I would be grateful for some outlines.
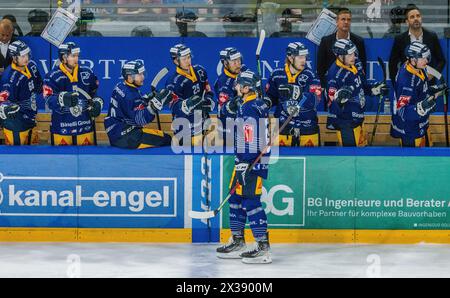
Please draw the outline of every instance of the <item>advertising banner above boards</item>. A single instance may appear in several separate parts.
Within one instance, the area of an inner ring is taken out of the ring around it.
[[[251,69],[256,70],[255,51],[259,40],[255,38],[170,38],[158,37],[146,38],[124,37],[106,37],[98,38],[90,37],[78,38],[68,37],[66,41],[74,41],[81,46],[80,64],[93,69],[100,82],[98,94],[105,99],[104,112],[108,108],[110,96],[114,87],[121,79],[121,67],[128,60],[142,59],[146,66],[146,83],[142,90],[149,93],[151,80],[161,68],[168,67],[172,73],[175,69],[169,54],[169,48],[178,43],[184,43],[192,48],[194,57],[193,63],[202,65],[206,68],[211,86],[222,71],[222,65],[219,60],[219,52],[226,47],[237,47],[243,54],[244,63]],[[316,54],[318,46],[309,40],[304,38],[295,39],[291,38],[267,38],[261,52],[261,65],[264,85],[275,68],[284,67],[285,59],[285,49],[290,42],[297,41],[303,42],[308,48],[310,52],[308,60],[309,66],[316,70]],[[365,39],[367,59],[367,77],[368,81],[382,80],[383,76],[381,68],[378,64],[377,58],[381,57],[384,62],[388,63],[393,41],[392,39]],[[27,37],[22,39],[29,44],[33,52],[33,59],[37,64],[42,74],[46,74],[58,61],[57,49],[41,38]],[[365,110],[375,112],[377,108],[378,97],[368,97]],[[449,54],[447,39],[441,39],[441,46],[447,58]],[[44,111],[45,105],[41,98],[38,102],[38,108]],[[438,111],[443,111],[442,101],[438,101]],[[165,81],[159,83],[158,89],[164,87]],[[447,67],[442,73],[447,80]],[[323,110],[323,105],[319,105],[319,110]],[[388,79],[393,75],[388,73]]]
[[[221,234],[228,231],[228,204],[216,218],[202,221],[188,218],[189,210],[202,211],[214,210],[227,195],[230,177],[234,162],[233,156],[213,154],[174,155],[169,147],[135,151],[101,147],[69,148],[38,147],[31,149],[2,147],[0,157],[0,240],[22,241],[26,240],[59,241],[54,232],[66,233],[65,241],[78,241],[88,239],[92,241],[189,242],[219,242]],[[347,148],[324,148],[308,149],[283,148],[270,166],[268,179],[264,183],[262,199],[272,234],[289,233],[289,242],[322,241],[326,242],[341,241],[332,237],[342,231],[356,234],[371,231],[377,233],[371,241],[387,241],[376,237],[402,232],[392,242],[400,241],[412,232],[418,240],[441,243],[447,239],[450,228],[450,186],[445,182],[449,180],[450,152],[436,149],[415,150],[370,148],[356,150]],[[291,235],[303,232],[312,234],[315,238],[304,238]],[[445,239],[435,233],[447,233]],[[31,238],[37,230],[38,236]],[[14,234],[21,231],[26,234]]]

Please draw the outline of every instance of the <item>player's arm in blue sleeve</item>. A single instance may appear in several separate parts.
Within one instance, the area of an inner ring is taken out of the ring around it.
[[[144,126],[150,123],[154,120],[155,116],[155,114],[151,107],[147,105],[143,99],[134,99],[136,100],[131,100],[127,101],[128,109],[127,107],[128,112],[128,116],[133,119],[134,119],[135,123],[141,126]]]
[[[38,94],[42,94],[43,90],[43,79],[38,69],[36,64],[32,61],[29,63],[31,64],[30,68],[34,75],[35,92]]]
[[[300,106],[302,110],[312,110],[316,108],[318,104],[318,101],[315,95],[309,92],[305,93],[304,93],[300,101]]]
[[[268,81],[266,85],[266,94],[270,99],[272,102],[272,106],[275,106],[279,104],[279,98],[278,85],[275,80],[274,77],[273,72],[272,74]]]
[[[90,85],[90,91],[89,93],[93,98],[97,96],[97,92],[99,87],[99,81],[97,76],[92,72],[91,74]]]
[[[407,90],[404,90],[408,88],[403,88],[403,89],[400,95],[397,100],[397,106],[396,104],[397,114],[405,121],[415,121],[420,120],[421,116],[418,114],[417,109],[417,105],[413,104],[410,104],[411,99],[413,95],[411,91]]]
[[[182,89],[180,85],[176,83],[176,82],[173,77],[172,79],[168,79],[166,83],[166,89],[172,91],[172,100],[169,105],[173,115],[185,115],[183,111],[182,110],[182,103],[185,99],[183,98]]]
[[[234,91],[228,86],[223,85],[218,91],[219,113],[220,116],[228,118],[234,118],[236,114],[236,112],[231,110],[229,106],[230,102],[236,100],[234,97]]]
[[[8,81],[2,81],[3,83],[0,90],[0,105],[7,105],[11,104],[11,100],[17,99],[16,98],[17,94],[16,93],[13,84]]]
[[[54,81],[51,76],[48,76],[48,77],[44,79],[43,92],[43,96],[48,107],[52,110],[57,110],[61,108],[59,104],[58,97],[60,92],[61,92],[59,88]]]

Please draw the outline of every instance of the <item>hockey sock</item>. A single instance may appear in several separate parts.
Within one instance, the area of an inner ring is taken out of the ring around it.
[[[260,200],[260,197],[256,197],[258,198],[246,199],[243,200],[243,206],[246,211],[247,217],[248,217],[251,230],[256,241],[262,241],[267,240],[267,217]]]
[[[244,231],[247,218],[247,216],[245,210],[243,210],[242,202],[242,198],[234,194],[230,197],[229,202],[230,211],[229,214],[230,230],[231,228],[232,235],[243,235],[243,231]]]

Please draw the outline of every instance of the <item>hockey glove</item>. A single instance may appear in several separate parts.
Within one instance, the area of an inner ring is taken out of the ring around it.
[[[289,84],[282,84],[284,85],[280,85],[278,89],[280,97],[287,98],[294,100],[298,100],[301,97],[302,91],[300,87],[301,86]]]
[[[58,97],[59,106],[68,108],[75,107],[78,103],[78,99],[79,93],[75,92],[61,92]]]
[[[423,117],[430,113],[434,108],[436,105],[436,98],[433,96],[429,96],[424,100],[420,102],[418,102],[416,106],[418,114]]]
[[[264,104],[268,107],[266,108],[269,109],[272,107],[272,101],[269,97],[265,96],[264,98],[263,96],[263,100]]]
[[[348,102],[352,97],[353,89],[352,91],[351,87],[345,86],[335,92],[335,97],[334,97],[336,101],[341,108],[345,105],[344,104]]]
[[[238,110],[240,101],[242,100],[240,96],[239,98],[238,96],[231,99],[225,104],[225,106],[226,110],[231,114],[236,114],[237,110]]]
[[[161,111],[164,105],[165,105],[171,100],[172,96],[172,91],[171,91],[167,89],[163,89],[158,92],[152,94],[147,97],[148,99],[149,104],[154,111]]]
[[[190,115],[194,109],[201,105],[202,103],[202,99],[201,97],[197,95],[193,95],[193,96],[187,99],[182,102],[182,106],[181,108],[184,114],[185,113],[186,115]]]
[[[103,99],[100,98],[100,97],[97,97],[93,98],[91,106],[89,112],[90,117],[93,118],[98,117],[100,114],[103,107]]]
[[[293,117],[297,117],[299,115],[301,107],[299,102],[295,100],[290,100],[282,103],[283,108],[288,114],[289,115]]]
[[[437,98],[443,95],[449,90],[448,86],[444,83],[442,84],[430,86],[430,95],[435,96],[433,97]]]
[[[250,166],[250,164],[248,163],[240,163],[235,166],[235,173],[237,181],[241,186],[245,186],[246,184],[246,179],[248,176],[248,169]]]
[[[372,95],[376,96],[380,95],[387,96],[389,93],[389,87],[383,82],[381,83],[375,84],[371,89]]]
[[[208,114],[210,113],[214,110],[215,106],[215,102],[213,98],[213,94],[211,93],[206,93],[202,103],[202,109],[204,113]]]
[[[21,106],[14,104],[11,105],[1,105],[0,108],[0,118],[3,120],[10,119],[14,119],[19,111]]]

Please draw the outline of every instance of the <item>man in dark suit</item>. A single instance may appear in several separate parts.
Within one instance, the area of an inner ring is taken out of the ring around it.
[[[393,45],[389,61],[389,70],[391,79],[394,81],[398,71],[399,66],[406,61],[405,52],[406,47],[413,41],[419,41],[428,46],[431,52],[431,60],[429,65],[441,72],[444,68],[446,61],[444,56],[436,33],[427,30],[422,27],[422,17],[419,8],[413,4],[409,4],[406,9],[405,16],[409,30],[406,32],[396,36]],[[433,78],[429,76],[430,80]]]
[[[9,19],[4,19],[0,21],[0,79],[5,69],[11,64],[12,60],[12,59],[8,54],[8,47],[10,43],[14,41],[12,37],[13,37],[14,28],[12,23]]]
[[[350,10],[346,8],[340,8],[337,12],[337,18],[336,22],[337,28],[337,32],[327,36],[323,37],[319,46],[317,57],[317,72],[321,82],[322,87],[326,89],[326,74],[331,65],[336,61],[336,57],[332,51],[333,46],[337,39],[350,39],[357,47],[359,55],[359,59],[362,63],[364,71],[366,67],[366,55],[364,42],[363,38],[350,32],[352,15]]]

